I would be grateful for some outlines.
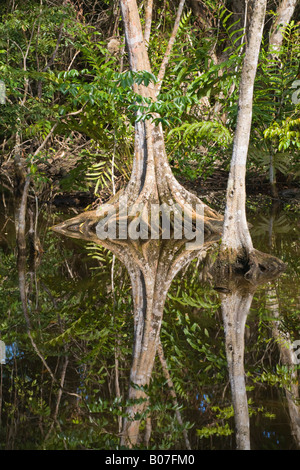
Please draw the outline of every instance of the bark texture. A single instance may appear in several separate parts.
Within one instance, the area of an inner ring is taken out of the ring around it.
[[[283,40],[283,34],[284,30],[291,20],[295,10],[296,5],[299,0],[282,0],[277,10],[275,18],[270,32],[269,41],[269,55],[271,64],[281,67],[283,66],[279,53],[282,46]],[[274,163],[274,155],[272,150],[270,151],[269,164],[270,165],[269,172],[269,177],[271,192],[271,194],[274,199],[278,199],[278,192],[276,178],[276,169]]]
[[[298,0],[282,0],[277,10],[275,19],[271,28],[269,40],[270,50],[271,53],[275,53],[279,51],[281,47],[283,39],[283,32],[284,28],[288,25],[291,20],[295,10]]]
[[[239,90],[238,113],[234,139],[232,156],[227,188],[226,205],[222,238],[220,250],[220,260],[226,260],[227,264],[234,269],[244,269],[246,277],[250,280],[259,276],[261,271],[283,269],[283,264],[274,257],[270,257],[254,249],[246,217],[246,187],[245,182],[247,157],[251,128],[254,85],[263,30],[266,8],[266,0],[255,0],[249,32],[249,39],[245,54]]]
[[[87,225],[93,225],[104,216],[106,208],[113,205],[117,212],[117,218],[120,211],[120,202],[126,200],[128,206],[135,208],[143,223],[149,225],[152,204],[166,204],[170,207],[176,205],[181,209],[185,216],[194,222],[200,220],[204,225],[205,234],[221,234],[223,217],[215,211],[211,209],[193,194],[188,191],[177,181],[172,172],[166,153],[163,130],[161,124],[156,124],[154,115],[151,119],[143,119],[142,113],[137,112],[137,119],[135,125],[135,144],[132,170],[130,179],[125,189],[119,192],[102,208],[86,212],[81,215],[80,223]],[[143,33],[136,0],[120,0],[126,43],[131,71],[136,72],[151,72],[151,68]],[[157,84],[151,83],[147,86],[143,84],[134,84],[134,91],[142,97],[155,101],[161,85],[178,28],[181,15],[185,1],[181,0],[179,4],[178,10],[170,40],[161,65]],[[151,1],[147,5],[147,25],[150,20],[150,13]],[[203,208],[202,212],[195,209],[197,205]],[[79,219],[76,217],[73,225],[77,225]],[[142,209],[138,210],[140,204]]]

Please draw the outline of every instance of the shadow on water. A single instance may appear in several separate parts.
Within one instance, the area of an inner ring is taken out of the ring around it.
[[[14,209],[4,200],[1,217],[1,244],[2,256],[0,277],[2,321],[1,339],[6,343],[6,361],[1,366],[1,449],[35,448],[98,449],[134,448],[185,449],[300,449],[300,428],[298,370],[293,342],[299,338],[299,269],[296,225],[283,212],[253,221],[253,235],[256,247],[273,253],[288,263],[287,271],[276,279],[262,278],[255,287],[240,277],[220,279],[213,269],[218,240],[206,237],[203,247],[193,251],[187,250],[185,240],[150,240],[145,243],[122,240],[99,241],[93,226],[70,228],[67,221],[57,228],[59,236],[48,229],[66,217],[47,208],[35,214],[36,205],[29,206],[25,249],[18,249],[15,232]]]

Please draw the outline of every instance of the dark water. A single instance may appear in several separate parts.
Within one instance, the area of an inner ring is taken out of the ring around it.
[[[55,208],[47,206],[38,207],[38,220],[33,222],[40,241],[40,256],[26,258],[25,263],[17,263],[13,204],[4,198],[0,215],[0,338],[5,344],[5,363],[1,364],[0,419],[0,449],[119,449],[123,419],[130,404],[128,397],[129,377],[132,360],[134,323],[131,282],[125,267],[109,250],[84,241],[66,238],[52,232],[48,227],[74,215],[74,211],[60,212]],[[214,289],[214,280],[203,274],[205,269],[199,259],[194,259],[174,278],[167,297],[160,336],[165,363],[156,356],[150,384],[146,391],[150,399],[140,418],[139,438],[136,447],[152,449],[185,449],[188,443],[191,449],[236,449],[236,426],[232,403],[232,393],[225,350],[224,329],[221,310],[222,294]],[[294,212],[280,209],[275,214],[266,206],[249,214],[255,248],[275,255],[287,263],[287,270],[277,279],[256,289],[246,321],[244,359],[246,396],[250,426],[251,449],[300,449],[299,368],[285,351],[291,350],[293,342],[300,339],[299,244],[299,225]],[[172,380],[172,391],[167,383],[168,378]],[[25,299],[22,304],[22,288]]]

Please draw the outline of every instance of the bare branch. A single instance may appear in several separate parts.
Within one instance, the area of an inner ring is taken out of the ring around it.
[[[145,43],[147,50],[148,48],[150,38],[151,30],[152,19],[153,7],[153,0],[147,0],[147,4],[145,10],[145,20],[144,39]]]
[[[46,65],[43,70],[43,72],[47,71],[48,68],[53,64],[58,51],[59,47],[62,37],[64,22],[60,25],[60,27],[59,32],[55,48],[50,59]]]
[[[42,143],[35,152],[33,156],[34,157],[35,157],[41,152],[52,135],[58,124],[59,123],[55,123],[52,127],[51,129]]]
[[[164,353],[161,341],[159,338],[159,342],[157,348],[157,352],[163,371],[165,377],[169,388],[171,397],[172,397],[174,406],[176,406],[176,411],[175,411],[178,422],[183,427],[183,423],[180,411],[178,409],[178,403],[176,394],[173,382],[170,375]],[[184,437],[186,446],[189,451],[191,448],[186,429],[184,429],[183,432]]]

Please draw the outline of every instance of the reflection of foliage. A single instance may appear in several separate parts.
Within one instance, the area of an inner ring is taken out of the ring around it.
[[[272,150],[264,143],[257,146],[253,145],[249,152],[249,155],[253,164],[265,172],[269,171],[270,163],[270,158]],[[273,167],[276,171],[280,171],[282,174],[287,175],[291,169],[291,165],[294,165],[295,163],[291,158],[290,154],[281,152],[277,152],[272,154]]]
[[[0,269],[1,338],[7,344],[7,364],[2,367],[3,399],[2,407],[1,448],[62,449],[117,449],[119,444],[119,420],[125,416],[132,349],[133,326],[131,289],[128,275],[121,264],[106,250],[97,245],[85,245],[80,241],[61,240],[52,234],[46,233],[44,226],[39,238],[43,241],[44,254],[40,265],[27,271],[28,301],[32,336],[55,377],[54,382],[33,350],[26,331],[24,316],[19,298],[16,259],[12,252],[2,255]],[[223,330],[219,308],[220,300],[209,279],[204,280],[205,266],[194,260],[187,269],[173,280],[166,303],[161,338],[164,353],[177,397],[177,405],[173,401],[158,357],[148,391],[150,401],[141,423],[141,437],[146,429],[148,418],[152,423],[152,434],[147,448],[183,448],[183,430],[187,431],[194,448],[230,447],[231,434],[234,429],[224,345]],[[272,406],[261,402],[261,391],[282,390],[288,385],[289,373],[278,361],[278,349],[271,332],[273,319],[265,304],[269,294],[263,286],[255,295],[252,310],[247,321],[246,364],[248,399],[250,414],[269,424],[276,413]],[[293,288],[299,269],[295,230],[281,230],[287,222],[280,218],[271,225],[276,231],[273,248],[277,254],[284,252],[290,270],[283,274],[277,288],[283,329],[299,336],[299,304]],[[260,221],[266,226],[265,237],[262,225],[256,235],[262,248],[269,242],[268,219]],[[59,385],[62,379],[64,384],[61,399]],[[178,422],[176,411],[181,412],[182,424]],[[116,378],[119,385],[119,394],[116,387]]]
[[[288,216],[283,213],[278,217],[271,221],[267,216],[261,215],[255,226],[252,231],[253,236],[261,236],[267,234],[269,234],[270,230],[274,231],[278,234],[284,235],[290,233],[293,228],[290,223]]]
[[[68,434],[75,425],[74,421],[86,422],[86,432],[89,428],[88,414],[93,415],[92,411],[87,413],[86,418],[82,418],[80,409],[84,410],[89,409],[92,390],[96,401],[106,388],[114,367],[114,362],[111,358],[111,350],[114,349],[117,337],[122,339],[120,354],[126,358],[131,350],[128,346],[131,336],[128,316],[131,306],[130,296],[124,288],[121,297],[114,307],[118,315],[112,316],[112,296],[108,293],[110,284],[110,272],[106,269],[91,271],[90,281],[85,280],[80,263],[80,257],[73,254],[72,261],[67,250],[60,251],[52,234],[46,241],[48,255],[36,276],[36,286],[39,292],[29,291],[28,302],[32,308],[30,312],[32,329],[32,334],[52,370],[56,372],[58,383],[66,357],[72,358],[69,364],[70,376],[65,385],[66,389],[61,407],[61,418],[65,423],[62,428],[61,446],[64,446],[63,434]],[[26,427],[27,420],[36,416],[45,417],[44,426],[50,425],[55,407],[55,396],[58,392],[58,384],[52,384],[49,375],[41,376],[38,358],[33,355],[24,327],[24,319],[18,295],[15,258],[10,255],[2,269],[1,289],[8,290],[8,283],[14,287],[9,288],[15,296],[15,303],[10,296],[10,307],[7,308],[7,298],[1,295],[2,311],[9,313],[2,322],[1,337],[7,345],[14,345],[15,355],[8,355],[8,363],[5,367],[5,371],[11,370],[13,379],[11,385],[4,397],[2,416],[8,426],[18,423],[18,436],[13,445],[20,449],[31,440],[30,433],[34,433],[33,447],[42,445],[42,437],[36,428]],[[42,446],[51,446],[53,439],[58,443],[55,431]],[[107,254],[100,263],[103,267],[107,263]],[[15,404],[13,407],[10,395],[15,396]],[[75,446],[80,447],[82,442],[79,438]],[[2,434],[1,447],[6,439]],[[15,371],[15,360],[19,365]],[[6,382],[10,376],[5,373]],[[103,417],[110,413],[103,411]],[[123,378],[127,383],[127,375]]]
[[[204,427],[200,430],[201,429],[197,430],[197,435],[201,438],[208,438],[214,435],[219,436],[227,436],[232,435],[233,431],[229,426],[227,422],[223,427],[218,424],[211,426]]]
[[[173,281],[165,308],[166,312],[162,333],[162,339],[168,352],[167,356],[169,360],[171,369],[183,366],[189,375],[192,371],[189,367],[189,362],[194,354],[197,367],[196,365],[195,375],[202,373],[204,379],[209,377],[208,371],[212,370],[212,374],[217,378],[222,376],[222,370],[224,366],[224,356],[220,358],[220,352],[215,350],[214,338],[210,337],[209,329],[214,325],[214,318],[218,310],[219,305],[219,301],[218,297],[209,284],[201,284],[197,277],[201,273],[201,268],[195,270],[195,262],[193,262],[182,280],[179,276]],[[182,347],[184,343],[189,344],[189,352],[183,352],[184,348]],[[176,386],[180,392],[180,381]],[[188,382],[187,377],[185,377],[183,382]]]

